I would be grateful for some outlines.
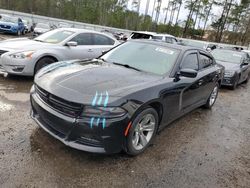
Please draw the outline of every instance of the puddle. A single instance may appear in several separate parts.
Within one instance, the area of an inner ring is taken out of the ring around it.
[[[9,110],[13,109],[13,106],[9,104],[3,103],[1,100],[0,103],[0,112],[11,111]]]

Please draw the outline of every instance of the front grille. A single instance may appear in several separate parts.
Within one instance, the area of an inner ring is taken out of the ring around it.
[[[51,107],[60,113],[61,113],[70,117],[75,117],[79,116],[82,111],[83,107],[83,105],[65,100],[52,94],[37,86],[35,88],[36,92],[43,101]]]
[[[0,56],[5,53],[9,51],[1,50],[0,51]]]
[[[7,25],[2,25],[1,23],[0,28],[6,29],[10,29],[12,27]]]
[[[87,146],[98,147],[104,147],[103,143],[102,143],[99,141],[95,139],[84,137],[80,137],[82,138],[78,138],[76,141],[77,143],[82,144]]]

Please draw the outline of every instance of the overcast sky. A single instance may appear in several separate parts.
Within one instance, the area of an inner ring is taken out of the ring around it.
[[[185,4],[183,4],[180,12],[179,19],[179,20],[183,21],[187,19],[187,16],[189,12],[188,9],[185,9]],[[159,22],[163,23],[164,22],[165,14],[162,9],[168,6],[168,4],[169,0],[162,0],[162,7],[159,19]],[[212,20],[216,19],[221,13],[222,12],[221,8],[214,6],[213,5],[212,14],[217,15],[213,18],[210,18],[208,25],[211,24]],[[147,0],[141,0],[140,11],[141,14],[144,14],[145,12]],[[148,14],[149,15],[151,16],[152,14],[154,4],[154,0],[150,0],[150,2]],[[129,0],[129,9],[132,9],[132,4],[133,0]],[[176,13],[174,18],[174,22],[176,19],[177,13]],[[170,16],[170,12],[169,11],[168,18],[167,23],[168,21]],[[203,26],[203,22],[202,21],[201,26]],[[155,13],[154,16],[153,18],[155,18]],[[241,0],[237,0],[238,2]]]

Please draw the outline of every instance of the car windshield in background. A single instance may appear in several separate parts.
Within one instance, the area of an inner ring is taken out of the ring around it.
[[[51,31],[41,35],[40,36],[35,38],[34,40],[37,41],[49,43],[56,44],[61,42],[68,38],[70,36],[74,34],[74,32],[65,30],[61,30],[59,31]]]
[[[242,59],[242,53],[240,52],[230,50],[226,50],[216,49],[211,52],[211,53],[216,60],[220,61],[233,63],[238,64],[240,64]]]
[[[146,43],[127,42],[104,55],[102,58],[103,59],[108,62],[124,65],[146,72],[153,73],[159,75],[163,75],[170,72],[179,54],[179,51],[175,49],[169,48]]]
[[[46,24],[43,24],[39,23],[35,26],[38,28],[46,29],[50,29],[50,26]]]
[[[5,22],[18,23],[18,18],[14,17],[7,16],[1,15],[1,19],[0,20]]]

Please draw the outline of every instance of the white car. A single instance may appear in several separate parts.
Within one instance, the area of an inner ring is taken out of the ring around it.
[[[130,36],[128,40],[135,39],[150,39],[163,41],[169,43],[176,43],[178,42],[177,38],[172,35],[166,34],[161,34],[153,32],[139,31],[137,32],[132,32],[132,34]]]
[[[250,57],[250,50],[243,50],[243,51],[248,53]]]
[[[103,52],[108,50],[121,43],[117,40],[105,34],[89,30],[72,28],[59,28],[61,29],[56,29],[43,34],[33,39],[23,38],[11,39],[0,42],[0,66],[9,74],[28,76],[32,76],[39,70],[43,67],[49,64],[59,61],[79,59],[94,58],[99,57]]]
[[[35,35],[39,35],[47,32],[51,30],[51,28],[49,24],[39,23],[37,23],[34,29],[34,33]]]

